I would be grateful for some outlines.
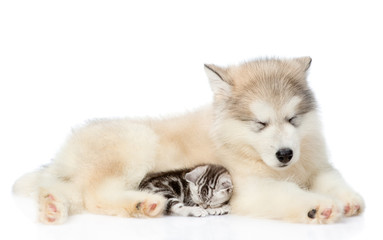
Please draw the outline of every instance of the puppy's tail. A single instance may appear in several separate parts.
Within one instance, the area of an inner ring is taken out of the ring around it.
[[[13,193],[18,196],[29,197],[35,197],[37,193],[38,189],[39,180],[43,169],[39,169],[39,170],[33,172],[27,173],[22,176],[17,180],[16,181],[13,186]]]

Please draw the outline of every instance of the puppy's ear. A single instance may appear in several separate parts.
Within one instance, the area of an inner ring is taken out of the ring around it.
[[[229,96],[233,85],[232,82],[229,77],[226,69],[210,64],[205,64],[204,67],[205,71],[210,83],[212,90],[216,96]]]
[[[305,72],[310,68],[312,60],[312,58],[308,56],[305,57],[295,58],[295,61],[297,61]]]

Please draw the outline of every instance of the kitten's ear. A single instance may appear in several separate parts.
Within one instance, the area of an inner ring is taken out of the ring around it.
[[[229,77],[226,69],[216,66],[212,64],[205,64],[204,67],[205,72],[209,80],[213,93],[217,96],[228,96],[230,95],[233,84]]]
[[[185,177],[186,181],[190,182],[194,184],[196,184],[196,182],[200,176],[201,176],[205,173],[208,166],[200,166],[193,169],[193,170],[187,173],[186,173]]]
[[[232,181],[230,175],[228,174],[224,174],[224,175],[220,177],[218,185],[218,189],[219,191],[223,190],[232,189],[233,187]]]

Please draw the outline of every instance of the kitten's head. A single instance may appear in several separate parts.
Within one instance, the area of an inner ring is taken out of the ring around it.
[[[185,178],[189,183],[191,193],[191,197],[193,202],[204,208],[216,208],[228,203],[231,197],[233,190],[233,186],[229,172],[224,167],[217,165],[203,165],[195,168],[186,174]]]

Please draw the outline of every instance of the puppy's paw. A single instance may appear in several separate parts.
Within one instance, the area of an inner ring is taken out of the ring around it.
[[[308,211],[307,212],[307,219],[306,219],[308,223],[324,224],[331,223],[338,221],[342,216],[342,209],[339,204],[338,202],[329,199],[320,201],[319,205],[314,206]]]
[[[137,202],[135,205],[135,211],[137,216],[156,217],[162,215],[166,201],[163,197],[159,196],[158,197],[153,195],[149,198],[142,201]]]
[[[342,203],[343,207],[343,213],[345,217],[355,216],[361,214],[364,210],[365,206],[363,198],[357,193],[350,191],[348,192],[344,192],[338,195],[338,200]]]
[[[59,224],[63,223],[66,219],[68,215],[68,208],[65,203],[62,202],[57,199],[53,194],[46,192],[41,192],[39,198],[39,221],[45,224]]]

